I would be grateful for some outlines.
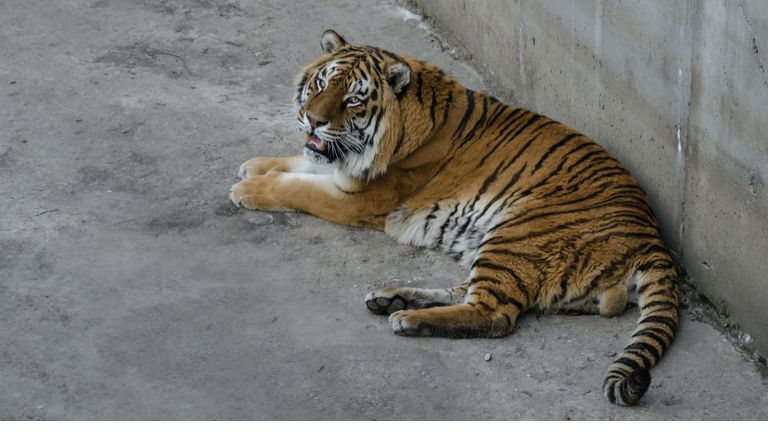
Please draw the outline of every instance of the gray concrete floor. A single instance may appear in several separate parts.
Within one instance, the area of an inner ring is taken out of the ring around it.
[[[299,153],[303,141],[293,122],[290,106],[292,77],[319,54],[322,30],[334,28],[356,43],[381,46],[440,65],[471,88],[483,91],[482,75],[454,59],[427,29],[392,4],[373,1],[247,1],[1,0],[0,23],[0,419],[554,419],[768,419],[768,386],[755,369],[720,333],[684,312],[677,341],[653,372],[654,381],[641,406],[623,409],[606,403],[600,391],[603,375],[635,326],[637,312],[614,318],[524,315],[509,338],[464,340],[397,337],[388,328],[385,318],[369,314],[362,301],[368,290],[393,285],[444,287],[463,281],[465,272],[445,256],[396,244],[383,233],[335,225],[303,214],[268,214],[235,209],[226,198],[239,164],[254,156],[286,156]]]

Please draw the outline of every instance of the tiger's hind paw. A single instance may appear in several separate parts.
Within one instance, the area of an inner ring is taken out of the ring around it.
[[[398,295],[387,295],[386,290],[377,290],[366,295],[365,302],[368,309],[373,313],[381,315],[389,315],[400,310],[406,309],[406,301]]]

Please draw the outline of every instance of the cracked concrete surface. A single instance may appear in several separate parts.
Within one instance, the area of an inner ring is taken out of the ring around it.
[[[608,366],[635,327],[636,311],[617,318],[524,315],[509,338],[462,340],[395,337],[383,318],[369,313],[362,301],[367,291],[391,285],[444,288],[464,281],[465,272],[444,255],[396,244],[382,232],[339,226],[299,213],[268,214],[235,209],[226,196],[240,164],[255,155],[286,156],[300,153],[302,138],[294,125],[290,102],[293,77],[320,52],[319,38],[325,28],[334,28],[356,43],[380,46],[437,64],[475,90],[485,90],[481,75],[450,56],[451,49],[394,4],[371,1],[183,1],[5,0],[0,25],[0,420],[261,419],[428,419],[435,420],[572,419],[768,419],[768,384],[719,332],[684,313],[676,342],[652,372],[654,381],[641,406],[622,408],[606,403],[599,389]]]

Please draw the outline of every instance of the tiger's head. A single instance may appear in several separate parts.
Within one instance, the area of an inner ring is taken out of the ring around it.
[[[326,30],[321,39],[321,45],[324,52],[315,62],[305,68],[296,80],[294,102],[298,110],[297,118],[301,129],[306,135],[304,154],[309,161],[319,164],[336,164],[338,170],[347,175],[362,180],[370,180],[385,172],[397,142],[403,133],[402,128],[392,126],[401,123],[400,99],[410,83],[411,67],[402,57],[380,49],[349,44],[333,30]]]

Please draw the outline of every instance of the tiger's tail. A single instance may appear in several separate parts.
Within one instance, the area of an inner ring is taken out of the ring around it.
[[[638,305],[641,311],[638,326],[619,358],[611,365],[603,385],[604,396],[611,402],[623,406],[633,405],[638,402],[648,389],[651,379],[649,371],[659,360],[672,341],[678,326],[678,280],[676,271],[668,253],[664,250],[647,257],[644,263],[640,264],[635,275],[636,284],[634,284],[638,297]]]

